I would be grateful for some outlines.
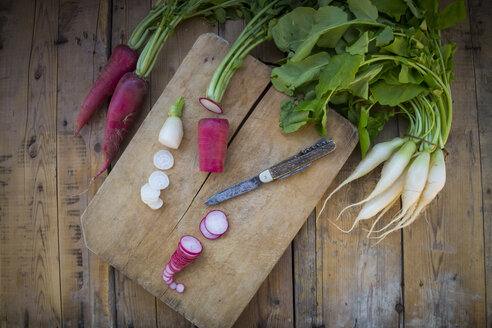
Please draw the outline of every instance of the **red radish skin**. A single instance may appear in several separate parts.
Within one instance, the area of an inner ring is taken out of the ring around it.
[[[198,141],[199,159],[200,171],[205,172],[222,172],[227,148],[227,139],[229,132],[229,123],[227,119],[215,118],[204,118],[199,121],[198,128]]]
[[[92,116],[104,103],[114,91],[119,81],[125,73],[134,71],[138,60],[138,53],[125,45],[118,45],[113,51],[106,65],[97,78],[88,94],[84,100],[77,118],[76,129],[75,135],[77,135],[85,124],[89,121]]]
[[[125,134],[129,131],[141,107],[148,89],[147,82],[131,72],[125,74],[118,83],[108,109],[103,146],[104,157],[105,159],[102,167],[92,180],[94,180],[108,168],[118,153],[120,146]]]

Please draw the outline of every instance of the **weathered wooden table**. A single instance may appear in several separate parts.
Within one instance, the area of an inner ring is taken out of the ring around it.
[[[102,142],[105,112],[101,110],[77,139],[72,136],[79,106],[113,47],[127,39],[133,28],[150,7],[152,1],[98,0],[73,1],[63,0],[1,0],[0,8],[0,327],[30,326],[35,327],[77,326],[180,327],[192,326],[186,320],[92,254],[83,245],[79,217],[103,179],[89,186],[89,181],[102,162]],[[457,81],[452,84],[455,112],[452,132],[448,142],[447,181],[445,189],[420,220],[402,233],[393,234],[377,246],[371,247],[362,228],[347,236],[333,229],[326,219],[336,215],[344,205],[361,198],[375,184],[376,174],[350,186],[330,201],[327,212],[317,219],[315,210],[237,322],[236,327],[396,327],[480,327],[492,324],[492,195],[492,116],[489,107],[492,101],[492,1],[469,0],[467,4],[470,18],[445,32],[443,37],[460,45],[455,60]],[[212,26],[199,19],[183,23],[166,45],[150,78],[151,89],[139,123],[158,97],[198,35],[211,31],[233,41],[243,27],[242,21]],[[272,61],[279,55],[272,46],[263,45],[252,54],[266,62]],[[354,167],[360,158],[356,150],[336,179],[339,183]],[[393,121],[378,138],[383,140],[405,131]]]

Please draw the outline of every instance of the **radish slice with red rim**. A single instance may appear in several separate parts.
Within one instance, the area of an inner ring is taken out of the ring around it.
[[[198,256],[201,252],[203,248],[203,247],[200,241],[194,237],[189,235],[184,235],[180,240],[180,244],[184,250],[185,251],[191,254]]]
[[[207,231],[212,234],[215,235],[221,235],[225,233],[228,229],[229,225],[227,217],[224,212],[223,212],[219,210],[213,210],[207,214],[205,218],[204,225]]]
[[[175,288],[176,290],[177,284],[174,282],[170,284],[169,287],[174,290]]]
[[[176,290],[178,293],[182,293],[184,291],[185,287],[183,284],[180,283],[176,285]]]
[[[205,238],[212,240],[216,239],[221,236],[220,235],[216,235],[211,233],[206,229],[205,224],[205,217],[200,223],[199,227],[200,231]]]
[[[206,109],[214,113],[218,114],[222,114],[223,112],[222,108],[214,101],[208,98],[202,97],[203,98],[199,98],[199,101],[202,106]]]

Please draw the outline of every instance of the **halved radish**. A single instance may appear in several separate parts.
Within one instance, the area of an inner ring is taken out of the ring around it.
[[[174,282],[170,284],[169,287],[174,290],[175,288],[176,290],[177,284]]]
[[[223,211],[217,210],[213,210],[207,214],[204,221],[204,225],[207,231],[213,235],[221,235],[225,233],[228,229],[229,225],[227,217]]]
[[[205,224],[205,218],[203,218],[200,223],[199,227],[200,231],[205,238],[212,240],[216,239],[221,236],[219,235],[212,234],[206,229]]]
[[[176,285],[176,290],[178,293],[182,293],[184,291],[185,287],[183,284],[180,283]]]
[[[179,243],[185,251],[191,254],[200,254],[203,249],[203,247],[200,241],[194,237],[189,235],[186,235],[181,238]]]
[[[153,160],[154,164],[158,169],[165,170],[172,168],[174,164],[174,159],[171,153],[167,150],[160,150],[154,154]]]
[[[148,181],[150,186],[154,189],[161,190],[167,188],[169,184],[169,178],[166,173],[165,173],[161,171],[154,171],[149,177]]]
[[[222,114],[223,112],[222,108],[215,102],[212,100],[208,98],[202,97],[203,98],[199,98],[199,101],[202,106],[206,109],[214,113],[218,114]]]

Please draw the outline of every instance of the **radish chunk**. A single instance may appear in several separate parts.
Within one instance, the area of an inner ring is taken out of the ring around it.
[[[164,123],[160,131],[158,140],[163,145],[173,149],[177,149],[181,142],[183,135],[183,126],[181,118],[180,118],[184,104],[183,98],[180,96],[176,102],[171,108],[168,113],[168,117]]]
[[[181,284],[177,284],[176,286],[176,290],[178,293],[182,293],[184,290],[185,289],[184,285],[180,283]]]
[[[98,110],[114,91],[119,81],[125,73],[131,72],[135,69],[138,59],[138,53],[125,45],[118,45],[112,52],[110,58],[104,68],[99,75],[85,99],[83,103],[77,118],[77,126],[75,134],[77,136],[83,126],[88,122],[94,113]]]
[[[229,131],[229,123],[227,119],[211,118],[200,119],[198,126],[198,147],[199,153],[200,171],[205,172],[222,172],[227,148],[227,139]]]
[[[212,100],[211,99],[202,97],[203,98],[199,98],[199,101],[202,106],[206,109],[214,113],[218,114],[222,114],[223,112],[222,108],[215,102]]]
[[[158,169],[165,170],[172,168],[174,164],[174,159],[171,153],[167,150],[160,150],[154,154],[153,160],[154,164]]]
[[[149,184],[151,188],[159,190],[162,190],[168,187],[169,183],[169,180],[168,175],[161,171],[154,171],[149,177]]]
[[[158,201],[160,195],[160,191],[157,189],[152,188],[148,183],[141,187],[140,194],[141,192],[141,198],[143,202],[149,204],[149,203],[153,203]]]
[[[204,222],[205,227],[207,231],[214,235],[221,235],[225,233],[228,229],[229,225],[227,217],[224,212],[217,210],[213,210],[206,215]]]
[[[163,200],[159,198],[158,199],[158,200],[154,202],[147,203],[147,204],[151,209],[156,210],[157,210],[163,206]]]
[[[205,224],[205,217],[200,223],[199,227],[200,231],[205,238],[212,240],[216,239],[221,236],[220,235],[216,235],[211,233],[206,229]]]

